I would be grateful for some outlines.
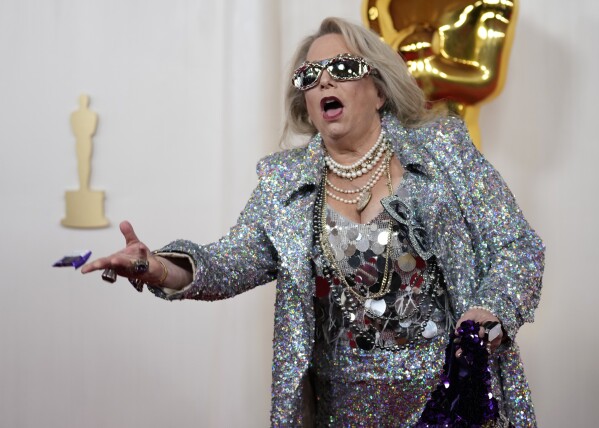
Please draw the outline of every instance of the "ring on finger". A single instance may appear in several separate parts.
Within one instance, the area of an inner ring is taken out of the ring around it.
[[[144,282],[138,278],[129,278],[129,281],[132,286],[139,292],[142,292],[143,290]]]
[[[106,268],[103,272],[101,276],[103,280],[110,283],[114,283],[115,282],[117,278],[117,274],[115,270],[111,268]]]
[[[149,261],[146,259],[137,259],[132,261],[132,269],[135,274],[141,274],[146,273],[149,269]]]
[[[494,341],[502,332],[502,327],[500,323],[495,321],[484,322],[483,326],[485,333],[485,338],[490,342]]]

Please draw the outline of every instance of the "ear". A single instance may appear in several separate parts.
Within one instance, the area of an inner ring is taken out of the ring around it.
[[[386,97],[383,92],[379,89],[377,87],[377,95],[378,99],[377,104],[377,111],[379,111],[385,103],[386,101]]]

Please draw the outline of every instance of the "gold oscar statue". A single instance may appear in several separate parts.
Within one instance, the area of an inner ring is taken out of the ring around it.
[[[97,114],[89,109],[89,97],[82,94],[79,98],[80,108],[71,114],[70,122],[76,141],[76,148],[78,167],[79,189],[74,191],[67,191],[65,195],[66,203],[66,216],[60,223],[65,226],[76,228],[95,228],[106,227],[109,223],[104,214],[104,192],[90,190],[90,181],[92,150],[92,137],[96,131],[98,120]]]
[[[410,71],[426,94],[430,101],[444,101],[450,110],[463,117],[476,144],[480,149],[480,132],[478,124],[480,105],[498,95],[504,84],[517,13],[517,0],[364,0],[362,10],[364,24],[375,31],[405,59]]]

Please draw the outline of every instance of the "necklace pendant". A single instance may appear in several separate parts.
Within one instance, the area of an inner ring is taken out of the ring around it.
[[[370,201],[372,196],[372,194],[370,190],[366,190],[360,194],[356,207],[359,213],[360,212],[364,210]]]

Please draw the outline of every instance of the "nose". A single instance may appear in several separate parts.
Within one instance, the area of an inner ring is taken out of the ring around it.
[[[319,83],[321,88],[329,87],[334,86],[334,84],[335,80],[331,77],[327,70],[326,69],[322,71],[322,72]]]

